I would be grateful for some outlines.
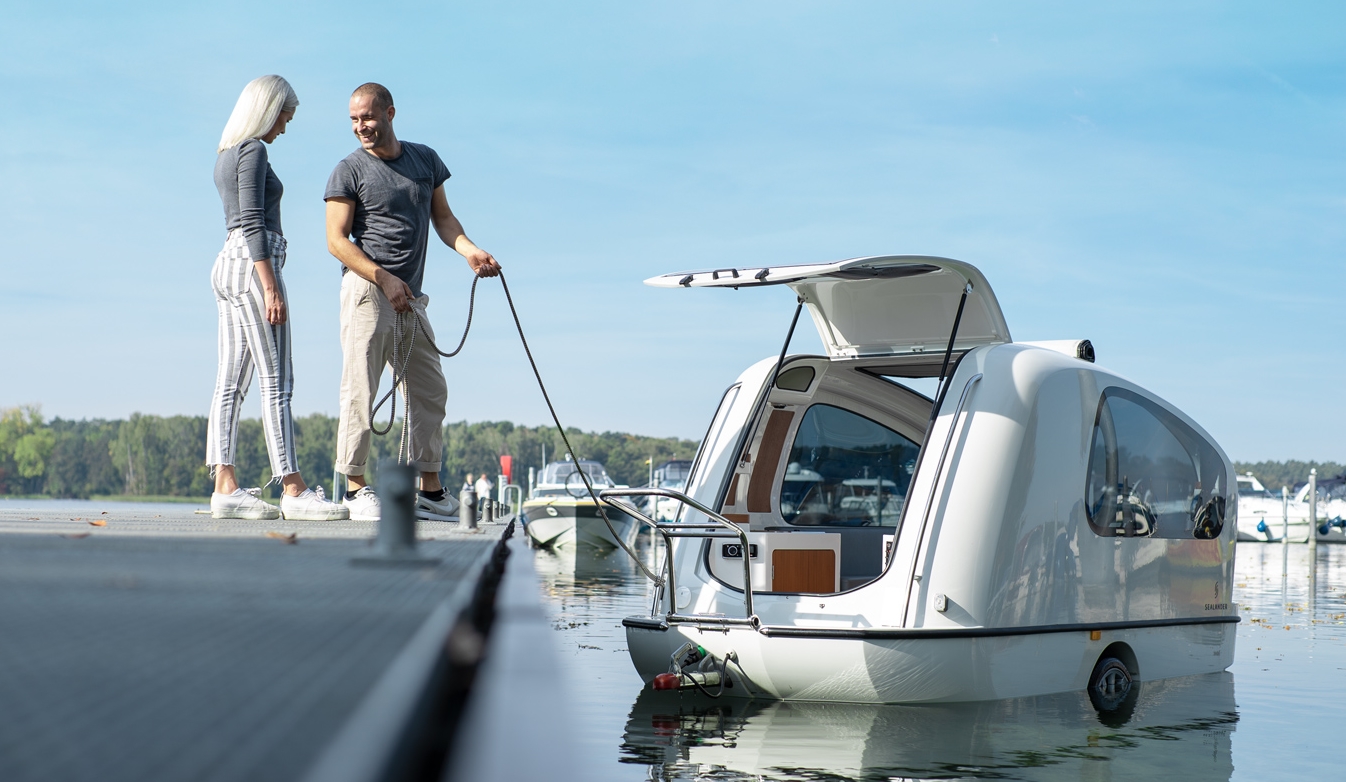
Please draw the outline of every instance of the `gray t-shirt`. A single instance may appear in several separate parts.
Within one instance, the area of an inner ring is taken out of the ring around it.
[[[355,213],[352,231],[353,242],[378,265],[407,283],[415,295],[420,296],[430,227],[431,195],[451,174],[435,151],[427,146],[403,141],[399,158],[385,161],[362,149],[357,149],[337,164],[329,179],[324,199],[347,198],[355,201]]]
[[[280,203],[284,188],[269,164],[265,143],[257,139],[248,139],[218,154],[214,172],[214,180],[223,203],[227,232],[242,227],[249,252],[253,261],[269,258],[270,250],[266,234],[268,230],[281,234]]]

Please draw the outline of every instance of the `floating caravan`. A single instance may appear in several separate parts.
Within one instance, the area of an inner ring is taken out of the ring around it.
[[[990,284],[975,267],[952,259],[887,255],[821,264],[692,272],[652,278],[646,284],[670,288],[790,286],[813,318],[827,355],[780,355],[752,364],[725,392],[696,457],[685,492],[663,489],[606,489],[603,500],[623,506],[650,492],[679,500],[684,511],[670,523],[651,520],[667,552],[650,614],[625,618],[630,655],[641,676],[657,688],[701,688],[732,695],[794,700],[893,703],[976,701],[1089,689],[1107,700],[1124,694],[1132,682],[1219,671],[1232,663],[1238,610],[1231,601],[1237,501],[1232,464],[1211,437],[1187,415],[1137,384],[1098,366],[1087,340],[1014,343]]]

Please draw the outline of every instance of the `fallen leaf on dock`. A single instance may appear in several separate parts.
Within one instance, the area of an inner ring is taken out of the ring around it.
[[[268,531],[265,535],[269,538],[276,539],[281,541],[288,545],[293,545],[298,543],[298,537],[297,533],[293,533],[287,534],[275,531]]]
[[[97,527],[107,527],[107,521],[100,519],[87,521],[89,525]]]
[[[91,533],[87,532],[82,533],[70,534],[62,534],[61,537],[69,539],[80,539],[89,537]]]
[[[107,515],[107,511],[103,511],[102,510],[101,515]]]

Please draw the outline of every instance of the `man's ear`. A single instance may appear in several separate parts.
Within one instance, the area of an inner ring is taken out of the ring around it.
[[[389,106],[387,110],[387,117],[390,122],[395,117],[395,106]]]

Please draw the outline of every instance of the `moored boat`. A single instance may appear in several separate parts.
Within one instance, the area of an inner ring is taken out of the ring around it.
[[[522,503],[521,512],[527,535],[538,546],[550,548],[589,547],[602,550],[615,548],[624,543],[628,548],[634,545],[640,529],[638,521],[618,508],[604,508],[606,522],[586,488],[581,470],[596,491],[615,487],[602,464],[595,461],[581,459],[578,463],[569,460],[549,463],[544,468],[528,499]]]

